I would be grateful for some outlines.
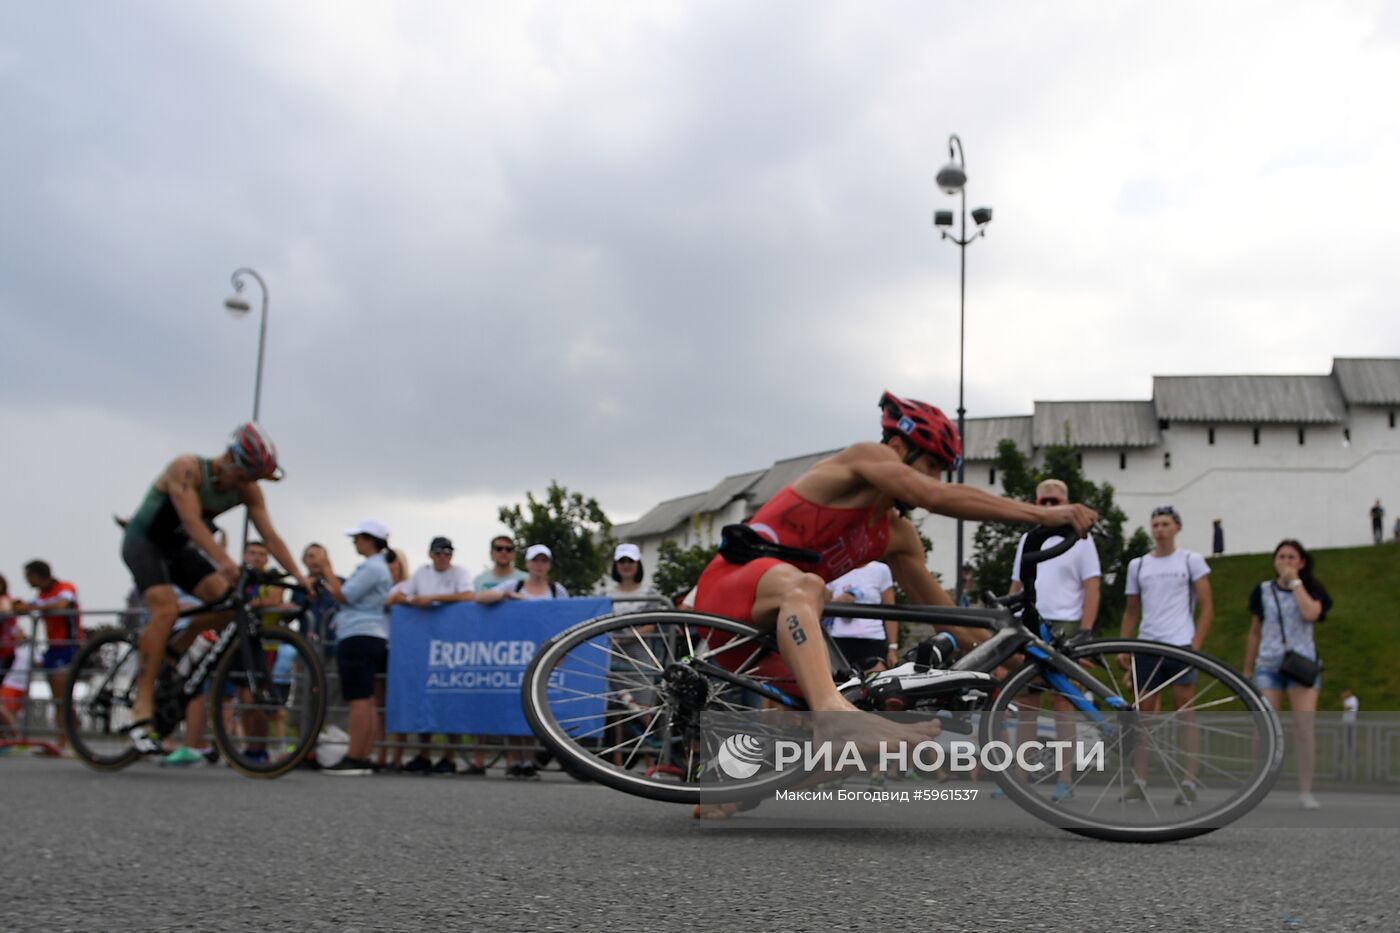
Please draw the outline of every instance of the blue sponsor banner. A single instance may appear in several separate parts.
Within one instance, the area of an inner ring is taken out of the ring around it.
[[[385,725],[389,732],[435,732],[475,735],[530,736],[519,697],[523,674],[539,645],[575,623],[612,612],[612,602],[604,597],[508,602],[487,606],[459,603],[424,609],[398,605],[392,606]],[[604,699],[581,696],[569,711],[576,727],[585,730],[601,723]],[[551,696],[569,694],[568,678],[585,673],[564,668],[553,677]],[[584,693],[603,693],[592,683]]]

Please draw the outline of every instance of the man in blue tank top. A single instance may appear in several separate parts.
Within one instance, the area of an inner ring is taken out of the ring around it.
[[[272,555],[309,591],[309,587],[293,556],[272,525],[257,481],[279,478],[276,449],[259,425],[251,421],[236,428],[224,453],[212,459],[187,454],[174,458],[150,488],[125,528],[121,553],[133,576],[149,616],[140,641],[140,663],[130,736],[134,747],[144,755],[163,752],[152,722],[155,684],[169,635],[179,613],[176,586],[208,603],[222,598],[239,578],[240,569],[214,537],[213,518],[242,504]]]

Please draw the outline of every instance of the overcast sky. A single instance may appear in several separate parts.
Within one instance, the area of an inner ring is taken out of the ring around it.
[[[363,516],[385,520],[416,566],[436,533],[457,539],[459,561],[481,567],[497,510],[556,479],[599,500],[615,522],[770,461],[873,437],[883,388],[956,409],[958,250],[937,238],[930,213],[957,205],[932,185],[952,131],[965,140],[971,206],[995,207],[988,235],[968,249],[967,405],[969,416],[1029,413],[1034,399],[1149,398],[1152,374],[1328,371],[1332,355],[1400,356],[1400,262],[1395,261],[1400,154],[1400,6],[1269,2],[1248,3],[199,3],[10,3],[0,6],[0,438],[0,570],[19,591],[22,562],[43,556],[94,605],[112,605],[129,584],[110,514],[131,512],[163,464],[180,451],[214,454],[251,409],[258,322],[222,311],[234,267],[256,267],[272,290],[262,421],[279,445],[289,478],[267,493],[275,520],[292,547],[323,539],[346,571],[355,559],[339,532]]]

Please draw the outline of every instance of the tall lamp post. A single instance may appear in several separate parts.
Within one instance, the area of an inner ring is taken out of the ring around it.
[[[941,239],[949,239],[960,249],[959,352],[959,383],[957,425],[960,437],[966,445],[964,395],[966,248],[979,237],[984,236],[993,214],[991,207],[977,207],[971,212],[976,228],[969,236],[967,229],[966,187],[967,177],[962,143],[957,134],[948,137],[949,161],[937,174],[936,183],[945,194],[960,196],[960,227],[956,236],[949,231],[954,222],[953,212],[948,210],[935,210],[934,223],[940,229]],[[964,532],[963,521],[960,517],[956,522],[956,577],[955,600],[960,604],[963,598]],[[965,478],[965,457],[960,459],[957,468],[957,483],[962,484]]]
[[[259,421],[265,348],[268,318],[268,291],[265,281],[254,269],[244,267],[234,271],[231,277],[234,293],[225,300],[224,307],[237,317],[251,312],[251,304],[243,293],[246,276],[257,282],[261,293],[261,314],[253,411],[253,421]],[[249,519],[245,509],[242,538],[242,546],[245,551],[248,540]]]

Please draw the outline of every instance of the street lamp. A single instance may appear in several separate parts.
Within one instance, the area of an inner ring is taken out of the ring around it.
[[[966,264],[966,247],[986,232],[985,228],[992,218],[992,209],[988,207],[975,208],[971,214],[977,229],[969,236],[967,230],[966,185],[967,177],[962,143],[957,134],[948,137],[949,161],[936,175],[936,184],[946,194],[960,196],[961,222],[958,236],[949,232],[954,222],[953,211],[939,210],[934,212],[934,224],[940,229],[941,239],[951,240],[960,250],[959,363],[959,390],[957,416],[958,433],[965,446],[964,370],[964,347]],[[955,601],[961,603],[963,595],[964,535],[963,521],[960,517],[956,522],[956,577]],[[965,456],[957,464],[957,483],[963,483],[965,476]]]
[[[225,300],[224,305],[229,312],[240,317],[251,311],[251,304],[243,293],[245,276],[250,277],[257,282],[260,288],[262,301],[259,339],[253,408],[253,421],[259,421],[260,405],[268,315],[268,291],[265,281],[254,269],[244,267],[234,271],[231,278],[235,292]],[[242,545],[245,552],[248,539],[249,519],[245,508],[242,539]]]

